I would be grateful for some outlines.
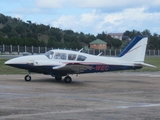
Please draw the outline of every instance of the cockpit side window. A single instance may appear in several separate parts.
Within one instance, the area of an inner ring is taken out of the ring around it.
[[[66,60],[67,56],[67,54],[66,53],[62,53],[56,52],[58,53],[55,53],[54,59],[57,59]]]
[[[85,56],[79,55],[78,54],[77,61],[83,61],[87,58]]]
[[[53,51],[49,51],[44,54],[50,59],[52,59],[54,54],[54,52]]]
[[[61,58],[62,60],[66,60],[67,56],[67,54],[65,53],[61,53]]]
[[[68,60],[75,60],[77,55],[75,54],[68,54]]]

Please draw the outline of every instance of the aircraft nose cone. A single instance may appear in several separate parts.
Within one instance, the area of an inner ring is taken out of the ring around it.
[[[4,63],[6,65],[12,65],[17,63],[17,62],[15,58],[10,60],[9,60]]]
[[[17,64],[17,59],[14,58],[5,62],[4,63],[4,64],[9,66],[16,67],[16,66],[18,63]]]
[[[6,65],[7,65],[11,64],[10,60],[9,60],[4,63]]]
[[[3,64],[7,65],[8,63],[8,61],[7,61]]]

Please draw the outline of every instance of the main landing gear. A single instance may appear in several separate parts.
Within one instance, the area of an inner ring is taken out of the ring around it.
[[[71,83],[72,82],[72,78],[70,76],[66,76],[64,79],[64,82],[67,83]],[[61,81],[62,80],[62,76],[55,76],[55,78],[57,81]]]
[[[67,83],[71,83],[72,82],[72,78],[68,75],[64,78],[64,82]],[[25,81],[31,81],[30,71],[29,73],[28,71],[28,73],[24,78]],[[58,81],[61,81],[62,80],[62,76],[58,75],[56,77],[55,75],[55,79]]]
[[[58,81],[61,81],[62,80],[62,76],[57,75],[56,77],[55,75],[55,79]]]
[[[28,71],[28,73],[24,78],[25,81],[31,81],[31,76],[29,75],[30,73]]]
[[[72,78],[69,76],[67,76],[64,78],[64,82],[67,83],[71,83],[72,82]]]

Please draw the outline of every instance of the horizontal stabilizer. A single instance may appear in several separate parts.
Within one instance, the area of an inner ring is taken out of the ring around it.
[[[138,66],[138,65],[150,67],[157,68],[156,66],[150,64],[144,63],[137,63],[139,62],[133,64],[136,66]]]

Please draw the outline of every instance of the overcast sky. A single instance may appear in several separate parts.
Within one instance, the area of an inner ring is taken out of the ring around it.
[[[33,23],[49,25],[53,27],[57,27],[63,29],[70,29],[76,32],[82,32],[86,34],[90,33],[96,35],[104,31],[108,33],[121,33],[127,30],[135,30],[142,31],[146,29],[150,30],[151,33],[156,33],[160,34],[160,0],[1,0],[0,7],[0,13],[5,15],[22,19],[25,23],[28,20],[32,21]]]

